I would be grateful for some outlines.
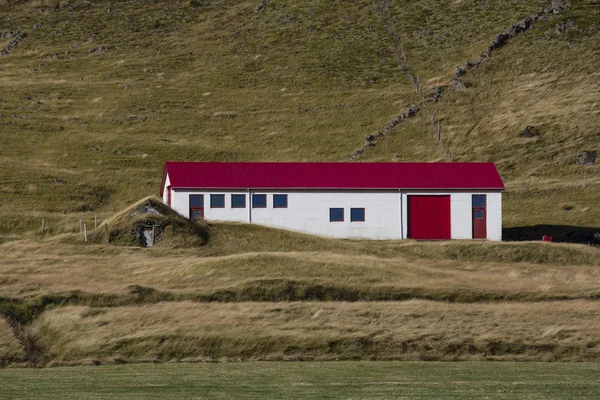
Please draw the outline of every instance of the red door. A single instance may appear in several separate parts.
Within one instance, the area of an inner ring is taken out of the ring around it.
[[[433,195],[408,196],[408,225],[409,237],[413,239],[424,240],[446,240],[451,239],[450,195],[441,196]]]
[[[486,220],[486,209],[482,207],[483,208],[473,208],[473,239],[487,239]]]

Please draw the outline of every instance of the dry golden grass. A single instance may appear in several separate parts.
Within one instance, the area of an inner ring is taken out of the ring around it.
[[[210,245],[196,249],[160,247],[145,249],[141,248],[61,243],[54,241],[36,242],[28,240],[0,244],[0,288],[6,297],[25,298],[79,291],[87,295],[100,294],[128,298],[134,284],[187,298],[206,299],[259,300],[292,298],[311,299],[310,292],[290,294],[290,285],[301,291],[317,290],[314,299],[402,299],[411,297],[471,301],[509,299],[534,300],[570,298],[600,298],[600,278],[599,251],[586,246],[572,245],[548,245],[540,243],[430,243],[326,240],[282,231],[280,242],[275,238],[281,230],[247,226],[246,235],[233,236],[239,226],[222,224],[212,228],[217,237],[222,228],[230,240],[224,243],[218,239]],[[309,251],[301,251],[296,247],[321,241]],[[259,237],[263,232],[266,237],[254,245],[247,235]],[[268,235],[273,235],[273,242],[268,241]],[[234,243],[230,249],[227,243]]]
[[[15,337],[9,325],[5,319],[0,318],[0,367],[2,367],[5,362],[15,359],[23,355],[23,349],[19,341]]]
[[[328,359],[525,360],[598,360],[600,356],[600,309],[595,302],[579,301],[464,305],[425,301],[349,303],[240,303],[229,304],[165,303],[133,307],[108,308],[67,307],[45,312],[31,328],[48,361],[54,363],[90,360],[113,361],[256,359],[269,360]]]

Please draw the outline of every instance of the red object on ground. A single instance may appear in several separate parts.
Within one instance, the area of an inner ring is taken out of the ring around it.
[[[550,236],[545,235],[542,237],[542,241],[547,242],[552,242],[553,240],[554,239]]]
[[[494,163],[374,163],[340,162],[336,163],[266,162],[166,162],[160,191],[163,193],[167,173],[172,188],[254,189],[433,189],[481,189],[504,190],[504,185]]]
[[[431,195],[414,195],[409,197],[408,208],[409,217],[408,222],[409,226],[408,229],[410,238],[420,240],[449,240],[451,237],[450,195],[443,196]]]

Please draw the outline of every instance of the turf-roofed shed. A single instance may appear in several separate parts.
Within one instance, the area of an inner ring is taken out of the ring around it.
[[[210,234],[208,225],[203,221],[194,221],[183,217],[166,205],[158,198],[154,196],[149,196],[135,203],[104,222],[92,235],[92,241],[98,243],[111,243],[109,244],[149,247],[156,245],[168,245],[176,247],[199,246],[206,244]]]

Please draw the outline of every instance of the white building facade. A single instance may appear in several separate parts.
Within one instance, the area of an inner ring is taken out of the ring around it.
[[[297,187],[324,185],[323,176],[317,176],[305,183],[292,179],[287,184],[285,174],[278,170],[290,165],[308,165],[309,173],[319,173],[318,163],[167,163],[161,189],[163,201],[184,217],[195,219],[200,218],[209,221],[228,221],[256,224],[334,238],[393,239],[484,239],[498,241],[502,239],[502,188],[496,180],[495,187],[477,189],[465,188],[438,189],[424,178],[423,188],[414,188],[415,183],[410,181],[412,188],[347,188]],[[248,165],[272,166],[278,169],[276,183],[283,187],[273,188],[274,183],[259,177],[268,173],[269,167],[256,172]],[[219,165],[223,167],[221,172],[226,175],[222,180],[219,187],[191,187],[190,183],[214,186],[220,180],[196,178],[194,174],[219,173]],[[344,166],[361,164],[337,163],[333,169],[336,174],[344,171]],[[378,168],[385,164],[391,164],[391,173],[397,172],[399,163],[377,163]],[[244,181],[244,177],[248,177],[247,188],[227,186],[240,186]],[[239,173],[240,177],[232,179],[230,174]],[[348,173],[356,174],[353,166]],[[374,185],[390,184],[386,181]],[[184,170],[194,164],[190,171]],[[264,188],[255,186],[265,184]]]

